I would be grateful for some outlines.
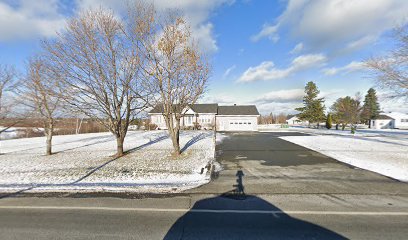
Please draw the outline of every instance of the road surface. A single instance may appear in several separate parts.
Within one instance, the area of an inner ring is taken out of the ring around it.
[[[368,171],[354,168],[307,149],[280,139],[281,135],[297,133],[229,133],[227,138],[217,147],[218,160],[224,168],[214,181],[202,187],[172,196],[109,195],[96,197],[88,195],[54,196],[45,198],[26,195],[7,196],[0,199],[0,239],[348,239],[405,239],[408,234],[408,185]]]

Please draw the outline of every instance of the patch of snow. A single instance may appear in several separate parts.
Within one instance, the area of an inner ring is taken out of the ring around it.
[[[396,138],[385,136],[381,136],[363,133],[354,135],[350,134],[336,134],[318,135],[321,131],[316,129],[313,136],[290,136],[280,137],[283,139],[321,153],[337,160],[357,167],[375,172],[401,181],[408,182],[408,136]]]
[[[224,133],[217,132],[216,135],[216,143],[217,145],[222,143],[225,139],[229,138],[229,136]]]
[[[166,131],[132,131],[127,134],[124,145],[125,151],[129,151],[129,154],[121,158],[115,159],[116,139],[109,133],[97,133],[57,136],[53,137],[53,150],[55,154],[48,156],[44,156],[45,146],[45,137],[0,141],[0,191],[14,191],[18,190],[37,191],[120,191],[155,192],[170,192],[179,191],[199,186],[206,183],[210,180],[205,171],[202,175],[200,170],[214,160],[214,153],[213,132],[209,131],[182,131],[180,135],[180,144],[183,150],[181,157],[176,159],[172,157],[172,146],[171,141]]]

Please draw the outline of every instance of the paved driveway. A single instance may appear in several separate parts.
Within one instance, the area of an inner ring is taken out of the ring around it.
[[[391,195],[408,194],[408,184],[402,183],[372,172],[352,167],[316,152],[278,138],[282,136],[305,135],[297,132],[272,132],[270,133],[226,133],[227,137],[217,147],[217,159],[224,169],[213,182],[190,192],[211,193],[217,194],[233,190],[233,184],[237,178],[237,172],[241,170],[243,174],[243,183],[245,194],[275,194],[280,193],[303,194],[319,193],[330,194],[379,194]]]

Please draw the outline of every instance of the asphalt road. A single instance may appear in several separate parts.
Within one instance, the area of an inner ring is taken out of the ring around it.
[[[231,134],[217,148],[218,158],[224,169],[211,183],[176,196],[123,199],[123,195],[98,198],[75,194],[76,198],[64,197],[39,198],[35,197],[8,197],[0,199],[0,239],[250,239],[405,239],[408,234],[408,185],[371,172],[351,167],[312,151],[280,139],[279,136],[293,133],[241,133]]]

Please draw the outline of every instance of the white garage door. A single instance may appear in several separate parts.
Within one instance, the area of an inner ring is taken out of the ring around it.
[[[253,126],[251,121],[247,120],[230,120],[229,123],[228,130],[231,131],[251,131],[253,130]]]

